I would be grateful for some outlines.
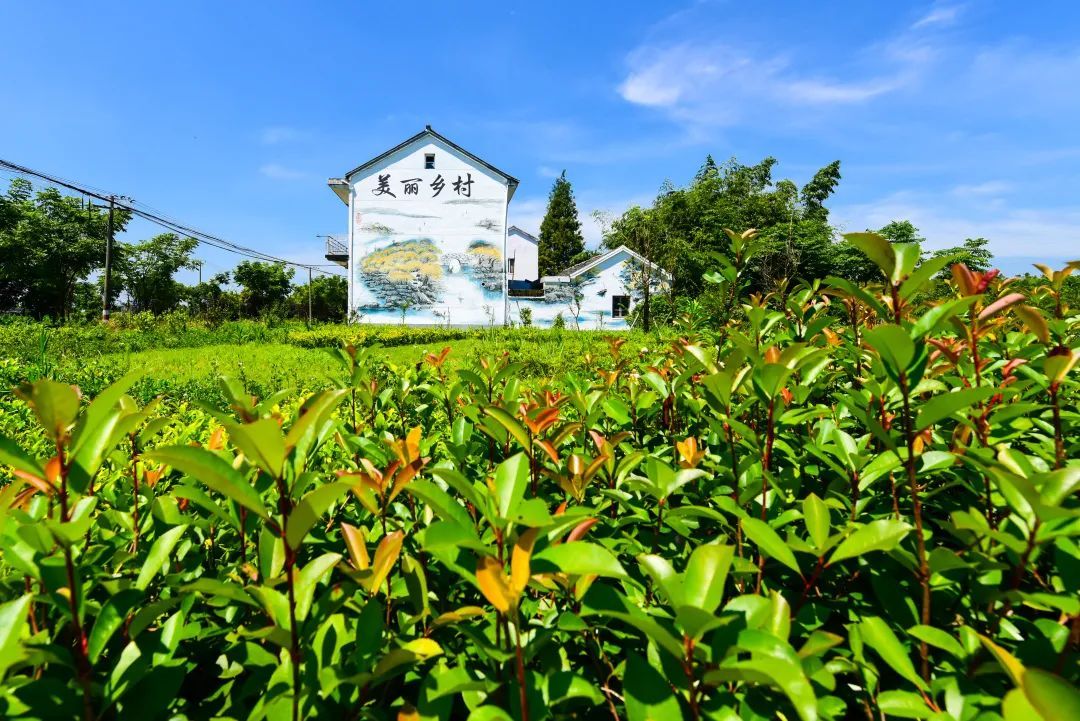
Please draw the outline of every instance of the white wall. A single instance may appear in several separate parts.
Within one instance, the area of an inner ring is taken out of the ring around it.
[[[538,262],[538,244],[529,238],[517,228],[510,228],[507,237],[507,259],[514,258],[514,273],[509,275],[509,280],[524,280],[535,281],[539,279]]]
[[[348,178],[350,185],[350,307],[364,322],[393,323],[401,321],[401,306],[410,304],[404,322],[411,324],[479,325],[504,322],[504,298],[507,206],[508,196],[506,180],[428,134],[414,143],[385,158],[379,164]],[[425,153],[435,154],[435,169],[425,169]],[[415,179],[415,193],[409,193],[402,181]],[[457,192],[453,183],[460,179],[462,184]],[[439,193],[435,184],[441,180],[444,185]]]

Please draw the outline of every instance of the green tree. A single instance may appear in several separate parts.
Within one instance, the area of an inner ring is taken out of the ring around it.
[[[840,171],[840,161],[837,160],[817,171],[810,181],[803,186],[800,193],[803,206],[803,219],[817,221],[824,223],[828,221],[828,211],[825,207],[824,203],[834,192],[841,178]]]
[[[547,211],[540,227],[538,256],[540,276],[555,274],[571,265],[571,260],[585,249],[580,221],[571,185],[564,171],[555,181],[549,196]]]
[[[139,243],[118,245],[115,282],[129,296],[131,308],[136,311],[149,311],[158,314],[174,309],[183,298],[183,286],[173,278],[181,268],[195,268],[193,253],[198,244],[194,238],[184,238],[172,233],[164,233]]]
[[[313,320],[324,322],[340,322],[345,318],[347,305],[348,290],[347,281],[344,277],[335,275],[320,275],[312,278],[310,286],[312,316]],[[305,284],[294,286],[290,300],[293,317],[306,320],[308,316],[309,286]]]
[[[743,165],[733,158],[719,165],[708,155],[689,186],[680,188],[665,182],[651,208],[630,210],[605,233],[604,246],[611,248],[624,244],[641,252],[633,235],[640,231],[640,213],[647,213],[655,224],[653,260],[672,273],[674,294],[697,297],[706,291],[702,277],[720,267],[718,255],[728,255],[731,246],[723,228],[736,230],[759,229],[761,249],[750,268],[753,289],[762,289],[785,277],[821,277],[829,272],[836,247],[824,204],[840,180],[839,160],[824,167],[801,189],[789,180],[773,181],[776,158],[767,157],[755,165]]]
[[[980,237],[978,238],[966,238],[960,246],[940,250],[933,253],[933,257],[939,257],[949,255],[955,256],[953,263],[964,263],[970,270],[978,272],[987,272],[991,267],[993,257],[992,253],[988,248],[989,240]],[[951,273],[947,267],[941,272],[941,277],[946,277]]]
[[[877,266],[865,255],[851,244],[841,243],[835,247],[833,262],[834,270],[831,274],[859,283],[880,281],[882,278]],[[867,232],[876,232],[893,243],[913,243],[920,244],[925,241],[918,228],[909,220],[895,220],[874,231],[867,228]]]
[[[190,313],[201,317],[213,323],[219,323],[224,321],[237,319],[240,315],[241,303],[240,294],[226,289],[230,282],[230,275],[227,271],[211,276],[208,280],[193,286],[187,286],[183,288],[184,297]]]
[[[893,243],[922,243],[926,239],[919,234],[919,229],[908,220],[895,220],[875,231]]]
[[[70,316],[79,284],[104,266],[108,211],[85,202],[79,198],[64,195],[54,188],[47,188],[34,194],[32,184],[26,180],[15,179],[5,195],[0,195],[0,295],[0,310],[20,310],[36,317],[50,316],[64,320]],[[114,232],[121,233],[130,217],[127,212],[118,209],[114,214]]]
[[[254,261],[242,261],[236,268],[233,274],[234,281],[242,287],[241,300],[244,313],[249,316],[256,317],[268,314],[283,314],[286,310],[286,303],[292,287],[291,280],[295,271],[282,263],[269,263]]]

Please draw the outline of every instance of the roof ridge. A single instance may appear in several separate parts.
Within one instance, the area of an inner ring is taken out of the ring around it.
[[[348,179],[353,175],[377,163],[381,160],[404,148],[425,136],[429,135],[437,139],[500,176],[506,179],[508,185],[515,186],[519,185],[519,180],[494,166],[436,131],[429,124],[423,130],[388,150],[361,164],[344,175],[344,179]]]

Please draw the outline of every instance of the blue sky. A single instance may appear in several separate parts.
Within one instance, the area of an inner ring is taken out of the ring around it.
[[[617,212],[634,203],[648,203],[664,179],[686,183],[706,154],[753,163],[770,154],[780,160],[776,175],[803,183],[819,166],[840,158],[844,177],[831,205],[835,222],[852,231],[908,217],[924,231],[931,248],[959,243],[965,236],[986,236],[1006,270],[1021,270],[1029,260],[1080,258],[1080,6],[1066,2],[842,2],[809,4],[792,2],[354,2],[2,3],[0,17],[5,37],[0,47],[0,157],[133,197],[185,222],[239,243],[303,262],[322,262],[316,234],[343,231],[348,214],[324,183],[430,125],[523,182],[511,206],[511,220],[532,231],[538,227],[552,178],[565,167],[584,215],[595,209]],[[208,272],[233,267],[235,256],[200,250]],[[595,244],[600,231],[586,218],[586,237]],[[145,238],[153,229],[133,225],[132,233]]]

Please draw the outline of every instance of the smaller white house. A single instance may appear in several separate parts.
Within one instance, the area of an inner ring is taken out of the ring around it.
[[[585,329],[616,329],[629,327],[629,318],[643,297],[646,284],[654,296],[670,288],[671,278],[669,273],[631,249],[624,245],[602,253],[553,275],[542,277],[531,292],[510,290],[510,319],[520,322],[522,309],[527,309],[533,325],[548,326],[561,315],[567,327]]]
[[[539,279],[538,258],[539,239],[535,236],[516,226],[509,226],[506,242],[506,271],[508,281],[535,281]]]

